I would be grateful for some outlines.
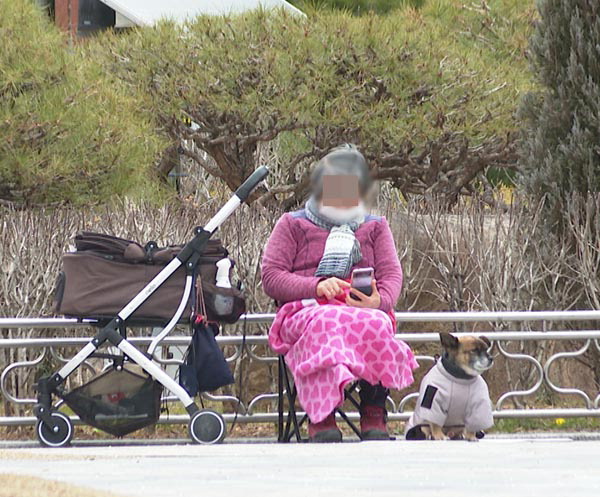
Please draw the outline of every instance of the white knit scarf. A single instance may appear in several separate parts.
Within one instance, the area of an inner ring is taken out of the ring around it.
[[[319,210],[317,201],[311,196],[306,204],[305,209],[307,218],[316,225],[330,232],[326,242],[324,252],[317,269],[315,273],[316,276],[323,276],[345,278],[349,276],[352,267],[362,259],[360,244],[355,236],[355,232],[364,221],[364,216],[342,224],[323,216]]]

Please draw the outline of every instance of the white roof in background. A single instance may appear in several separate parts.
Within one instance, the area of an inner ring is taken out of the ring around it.
[[[100,0],[120,14],[139,26],[152,25],[162,19],[170,19],[177,22],[182,22],[193,19],[201,14],[216,15],[222,15],[236,13],[259,8],[284,8],[296,13],[302,12],[285,0]]]

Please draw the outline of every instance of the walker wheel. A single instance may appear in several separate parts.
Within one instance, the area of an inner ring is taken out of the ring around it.
[[[189,434],[193,441],[200,444],[215,444],[220,443],[224,440],[226,432],[225,428],[226,424],[222,415],[210,409],[203,409],[192,415],[189,425]]]
[[[55,426],[51,426],[41,419],[36,423],[36,432],[39,442],[46,446],[56,448],[66,446],[70,443],[73,435],[73,426],[69,417],[62,413],[57,411],[50,414],[51,417],[55,423]]]

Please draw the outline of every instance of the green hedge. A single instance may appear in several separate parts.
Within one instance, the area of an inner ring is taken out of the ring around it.
[[[306,11],[311,11],[321,9],[332,9],[346,11],[359,15],[371,13],[385,14],[397,9],[408,6],[419,8],[423,6],[426,0],[291,0],[291,3]]]
[[[513,116],[517,101],[529,85],[530,78],[524,55],[534,10],[519,0],[487,1],[489,7],[465,6],[462,1],[427,2],[420,10],[404,9],[382,17],[371,15],[356,17],[342,13],[318,12],[307,18],[281,13],[256,12],[232,18],[202,17],[184,29],[170,24],[134,31],[124,36],[104,36],[95,47],[98,59],[104,57],[106,70],[135,91],[157,123],[174,141],[191,140],[215,162],[208,162],[191,151],[198,164],[233,188],[263,160],[265,147],[275,152],[280,166],[274,179],[279,196],[292,204],[304,196],[309,164],[331,147],[347,140],[359,144],[371,161],[379,178],[390,180],[406,194],[434,191],[452,198],[468,190],[489,167],[511,167],[515,166],[514,133],[518,126]],[[200,126],[195,132],[182,124],[182,112]]]
[[[107,79],[101,67],[82,52],[83,47],[69,47],[67,40],[49,21],[46,15],[29,0],[0,1],[0,137],[0,199],[11,202],[32,204],[62,202],[80,203],[106,199],[111,195],[144,195],[157,189],[151,169],[163,145],[148,119],[139,112],[139,105],[135,98]]]
[[[201,167],[233,188],[267,156],[274,169],[270,194],[291,206],[305,194],[308,167],[331,147],[345,141],[356,142],[369,158],[379,178],[389,180],[405,194],[433,191],[453,198],[472,189],[491,168],[514,168],[515,104],[530,85],[524,54],[535,9],[520,0],[491,0],[485,4],[466,4],[459,0],[429,0],[419,9],[398,9],[385,16],[318,11],[307,18],[283,13],[256,12],[234,17],[202,17],[184,28],[165,23],[153,28],[135,29],[119,34],[108,32],[73,47],[28,0],[0,1],[0,175],[0,199],[29,203],[102,201],[112,195],[156,196],[161,183],[156,164],[164,175],[166,161],[179,145]],[[182,117],[191,118],[200,128],[187,128]]]
[[[600,69],[598,48],[600,44],[600,6],[598,2],[579,0],[541,0],[539,4],[541,16],[530,44],[532,66],[539,86],[524,99],[520,109],[524,127],[524,137],[521,148],[522,168],[521,182],[526,191],[539,201],[543,200],[547,213],[545,219],[549,228],[561,231],[570,218],[573,223],[586,221],[596,227],[600,221],[600,215],[586,203],[588,194],[597,197],[600,190],[600,126],[599,122],[600,104]],[[573,216],[582,216],[578,221],[573,220]]]

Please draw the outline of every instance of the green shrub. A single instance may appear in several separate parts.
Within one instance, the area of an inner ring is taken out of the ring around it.
[[[522,174],[520,178],[524,188],[537,199],[543,201],[548,212],[546,218],[549,229],[561,231],[568,217],[573,222],[574,216],[582,222],[598,224],[598,218],[594,208],[586,215],[589,204],[585,198],[589,193],[598,194],[600,188],[600,69],[598,48],[600,44],[600,3],[589,0],[543,0],[538,3],[541,18],[531,39],[530,50],[533,71],[539,84],[535,92],[529,93],[523,100],[520,111],[525,125],[522,151]]]
[[[421,10],[403,9],[382,17],[370,15],[355,17],[342,13],[319,12],[308,18],[281,13],[256,12],[232,18],[202,17],[184,28],[164,23],[155,28],[135,30],[124,36],[105,35],[91,49],[104,57],[105,71],[129,85],[158,124],[199,166],[234,187],[267,156],[275,170],[271,193],[290,205],[300,200],[306,192],[308,165],[332,147],[343,142],[356,142],[369,158],[378,178],[389,180],[406,195],[428,191],[444,194],[451,200],[470,190],[488,168],[513,168],[516,162],[514,104],[530,83],[523,55],[534,9],[519,0],[495,0],[482,7],[464,7],[462,1],[428,1]],[[197,124],[197,129],[189,129],[182,120],[182,113]]]
[[[0,199],[18,203],[83,202],[105,200],[111,195],[142,195],[157,188],[151,170],[161,145],[149,121],[139,111],[137,101],[119,86],[111,84],[96,61],[86,58],[81,47],[69,48],[67,41],[30,0],[0,1],[0,132]]]
[[[308,11],[327,8],[351,12],[358,15],[373,13],[385,14],[397,9],[409,6],[416,8],[422,7],[426,0],[291,0],[291,2],[303,10]]]

